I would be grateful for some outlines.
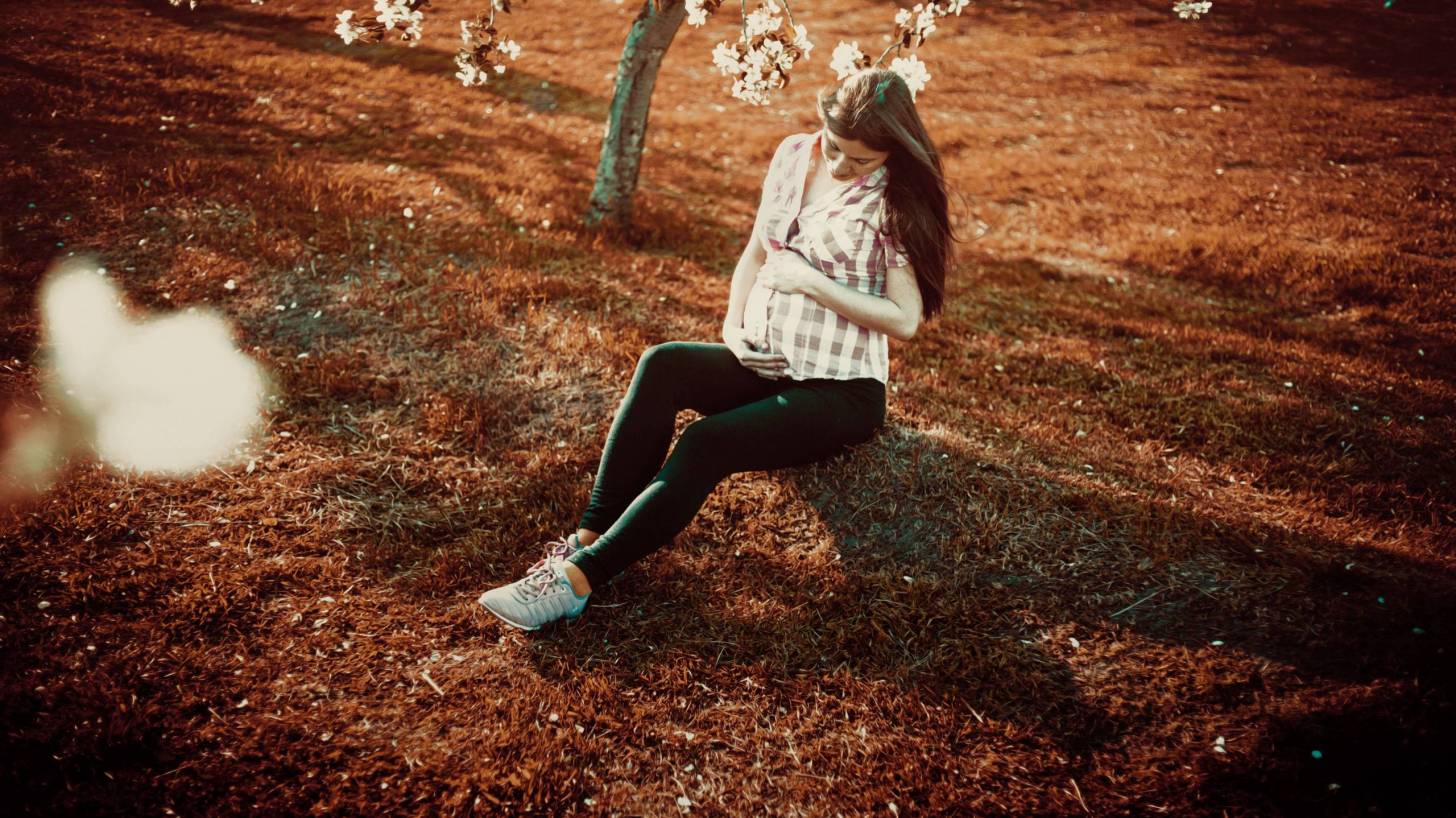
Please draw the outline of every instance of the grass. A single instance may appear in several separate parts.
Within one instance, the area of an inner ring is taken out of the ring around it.
[[[175,481],[121,474],[78,459],[51,492],[0,511],[0,717],[8,747],[0,781],[17,813],[678,814],[681,795],[701,814],[1438,815],[1452,794],[1439,742],[1451,731],[1455,374],[1450,84],[1435,55],[1450,13],[1435,5],[1225,4],[1194,25],[1160,7],[982,3],[940,27],[922,53],[933,76],[920,108],[959,192],[956,227],[965,237],[942,316],[893,349],[888,427],[834,462],[725,480],[684,533],[597,593],[582,621],[530,636],[503,630],[473,603],[481,589],[515,578],[584,508],[606,431],[641,351],[662,340],[714,340],[769,155],[784,133],[813,129],[812,92],[830,76],[817,58],[771,109],[745,110],[725,95],[706,55],[730,23],[680,31],[659,78],[632,236],[581,227],[628,4],[512,12],[525,53],[505,82],[464,90],[450,76],[449,24],[466,5],[441,1],[420,48],[345,47],[328,33],[335,6],[312,1],[173,10],[167,3],[117,0],[70,15],[22,7],[0,57],[7,109],[0,208],[0,388],[15,402],[37,402],[35,286],[55,256],[96,249],[139,305],[161,310],[208,304],[232,316],[241,346],[271,370],[276,392],[254,460]],[[819,53],[887,24],[888,10],[840,3],[811,11]]]

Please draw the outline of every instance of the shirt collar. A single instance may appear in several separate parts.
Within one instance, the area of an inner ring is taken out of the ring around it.
[[[887,165],[881,164],[878,168],[858,182],[871,189],[883,187],[887,184]]]

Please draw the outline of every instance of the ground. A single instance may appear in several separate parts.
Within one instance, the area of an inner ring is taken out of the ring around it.
[[[15,814],[1358,815],[1449,815],[1452,785],[1456,394],[1456,76],[1449,59],[1456,17],[1440,2],[1217,0],[1204,20],[1180,21],[1165,2],[981,2],[942,22],[920,52],[932,76],[918,108],[946,164],[959,243],[944,315],[893,347],[888,424],[879,436],[828,464],[728,478],[677,539],[599,591],[582,619],[530,635],[504,629],[474,604],[481,589],[513,579],[579,519],[611,418],[641,351],[662,340],[714,340],[770,155],[783,135],[817,128],[812,101],[838,39],[876,43],[895,6],[834,0],[795,9],[817,47],[768,109],[731,100],[709,50],[735,32],[727,13],[678,34],[658,79],[632,234],[583,228],[616,61],[634,4],[518,5],[501,27],[525,49],[508,74],[469,90],[451,76],[461,1],[432,4],[422,45],[344,46],[330,31],[340,2],[205,0],[195,12],[151,0],[11,4],[0,60],[4,107],[0,211],[0,383],[7,401],[33,412],[40,397],[35,287],[54,258],[95,251],[140,308],[218,308],[276,387],[254,458],[184,479],[132,476],[78,457],[51,490],[0,512],[0,787]]]

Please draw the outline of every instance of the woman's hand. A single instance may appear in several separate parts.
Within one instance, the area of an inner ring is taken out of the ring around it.
[[[743,366],[766,378],[776,379],[787,377],[784,373],[788,365],[786,357],[780,354],[769,354],[755,350],[747,338],[745,330],[741,327],[732,327],[724,326],[722,332],[723,342],[735,355]]]
[[[811,265],[796,253],[786,250],[778,250],[769,253],[757,276],[758,282],[771,289],[786,294],[804,293],[809,295],[811,287],[824,277],[822,273]]]

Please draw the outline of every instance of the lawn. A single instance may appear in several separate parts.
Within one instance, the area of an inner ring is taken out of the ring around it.
[[[1456,677],[1456,73],[1448,63],[1456,15],[1441,2],[1219,0],[1201,21],[1179,20],[1166,3],[980,2],[942,23],[919,53],[932,75],[918,108],[948,167],[959,244],[943,315],[892,347],[888,424],[875,438],[831,462],[729,477],[677,539],[596,592],[583,618],[530,634],[505,629],[474,602],[481,590],[514,579],[579,520],[612,418],[643,349],[666,340],[715,341],[770,156],[784,135],[818,128],[812,103],[837,40],[876,41],[896,6],[831,0],[795,9],[817,48],[767,109],[733,101],[709,51],[736,31],[731,5],[701,29],[684,26],[661,66],[631,232],[582,226],[631,3],[520,4],[501,23],[525,49],[508,74],[469,90],[452,77],[457,19],[484,5],[433,3],[421,45],[345,46],[331,31],[340,2],[207,0],[192,12],[155,0],[15,4],[0,52],[0,388],[11,422],[40,402],[36,287],[55,258],[94,251],[140,308],[221,310],[275,386],[252,458],[185,478],[139,477],[75,458],[48,492],[0,507],[0,811],[26,815],[940,815],[1407,816],[1451,814]]]

